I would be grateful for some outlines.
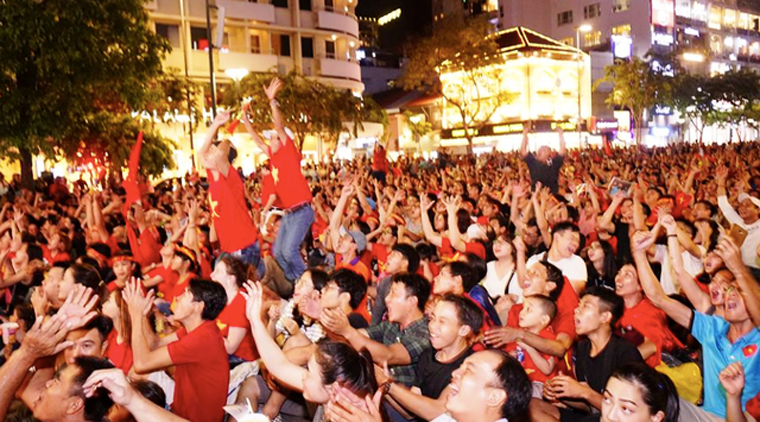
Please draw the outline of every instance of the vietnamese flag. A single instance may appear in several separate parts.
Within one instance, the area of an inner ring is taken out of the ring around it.
[[[133,146],[130,155],[128,167],[129,172],[127,178],[123,181],[123,186],[126,192],[126,200],[123,209],[125,216],[131,205],[141,200],[141,196],[138,181],[139,164],[143,140],[143,132],[140,131],[136,142]]]
[[[241,117],[242,119],[242,114],[246,112],[249,106],[250,102],[247,102],[243,104],[241,111],[237,114],[235,119],[228,125],[226,129],[229,134],[233,134],[240,122]]]
[[[744,356],[748,358],[752,356],[757,352],[758,348],[757,344],[753,344],[747,346],[742,349]]]
[[[605,138],[603,140],[604,150],[605,154],[609,157],[612,157],[611,144],[610,146],[611,142],[609,139]]]

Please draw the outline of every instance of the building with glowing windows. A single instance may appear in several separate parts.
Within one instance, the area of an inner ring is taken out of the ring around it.
[[[524,27],[515,27],[492,34],[500,49],[501,58],[478,74],[478,97],[468,98],[475,91],[462,71],[452,67],[443,70],[440,77],[444,96],[458,103],[468,103],[471,108],[478,110],[472,121],[485,122],[470,130],[474,136],[474,146],[496,147],[501,150],[519,149],[524,125],[528,121],[533,121],[536,126],[532,141],[552,145],[558,142],[553,130],[559,124],[567,131],[566,140],[569,146],[599,142],[599,137],[588,134],[584,123],[578,131],[575,123],[591,118],[591,78],[588,55],[579,50]],[[462,115],[458,109],[442,99],[441,147],[461,147],[467,145]],[[510,98],[507,102],[491,101],[497,91],[507,93]],[[480,102],[478,107],[471,105],[476,99]]]

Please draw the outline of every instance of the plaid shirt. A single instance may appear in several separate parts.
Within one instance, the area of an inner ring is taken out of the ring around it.
[[[411,358],[411,363],[408,365],[397,365],[389,368],[393,379],[398,382],[408,387],[415,385],[417,380],[416,366],[420,356],[425,350],[431,347],[429,336],[427,317],[422,317],[408,326],[406,329],[402,330],[398,324],[384,321],[377,325],[372,326],[366,329],[368,335],[371,339],[382,343],[387,346],[400,343],[405,347]]]

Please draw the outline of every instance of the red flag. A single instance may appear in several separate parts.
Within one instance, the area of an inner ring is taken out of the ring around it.
[[[143,132],[140,131],[136,142],[132,148],[129,161],[128,168],[129,172],[127,178],[123,181],[123,186],[126,191],[126,199],[123,211],[125,216],[131,205],[141,200],[141,195],[138,182],[139,165],[143,139]]]
[[[605,154],[609,157],[612,157],[611,144],[610,146],[611,142],[609,139],[605,138],[603,140],[604,150]]]

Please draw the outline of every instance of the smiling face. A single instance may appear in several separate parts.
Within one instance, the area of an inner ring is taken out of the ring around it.
[[[89,330],[85,329],[70,331],[66,337],[66,341],[70,341],[74,344],[64,350],[64,354],[65,362],[69,365],[73,364],[76,357],[83,356],[89,356],[98,357],[102,356],[105,349],[106,342],[101,337],[97,327]]]
[[[507,399],[505,390],[493,386],[495,379],[495,371],[501,362],[501,357],[496,353],[488,351],[482,351],[474,354],[466,358],[459,368],[452,373],[452,379],[449,385],[451,390],[446,399],[445,408],[455,420],[470,420],[472,409],[482,409],[489,405],[494,406],[499,406]]]
[[[664,418],[664,413],[660,411],[653,415],[650,412],[649,406],[645,402],[641,389],[638,385],[611,376],[608,382],[603,397],[601,422],[661,422]]]
[[[554,234],[554,241],[552,245],[553,249],[556,245],[556,249],[562,257],[567,258],[574,255],[580,244],[580,234],[572,230],[567,230]]]
[[[638,278],[636,269],[633,265],[627,264],[621,268],[615,278],[615,291],[618,296],[624,297],[636,294],[642,291]]]
[[[469,331],[469,327],[465,327],[460,323],[455,304],[445,301],[439,301],[436,305],[429,321],[429,331],[431,344],[436,350],[440,350],[454,344],[460,336],[466,335]]]

